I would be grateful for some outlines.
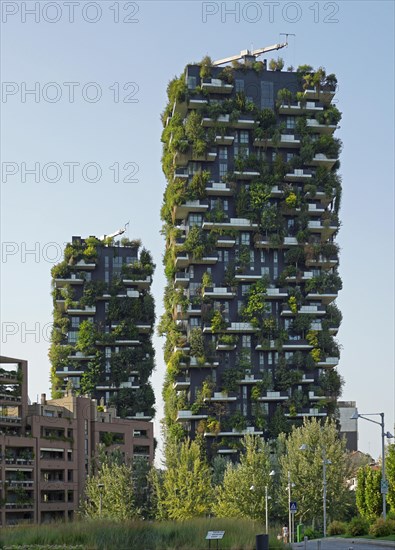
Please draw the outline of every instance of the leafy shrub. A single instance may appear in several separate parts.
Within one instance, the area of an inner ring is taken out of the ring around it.
[[[364,519],[360,517],[354,517],[350,522],[348,525],[347,534],[348,534],[352,536],[359,536],[367,534],[369,529],[369,525],[367,521]]]
[[[391,519],[384,520],[382,517],[376,519],[374,523],[370,526],[369,531],[369,535],[376,537],[382,537],[390,535],[395,533],[395,520]]]
[[[347,529],[347,523],[335,520],[328,525],[328,535],[330,536],[341,535],[346,533]]]
[[[306,536],[309,540],[316,539],[321,537],[321,533],[317,531],[312,528],[306,528],[304,532],[304,536]]]

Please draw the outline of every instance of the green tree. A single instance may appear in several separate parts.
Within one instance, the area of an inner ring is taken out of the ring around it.
[[[240,463],[235,466],[229,463],[225,472],[223,484],[218,487],[216,502],[213,507],[215,515],[219,517],[231,517],[259,519],[263,519],[265,515],[265,486],[270,486],[270,467],[269,448],[261,438],[251,435],[246,435],[242,443],[244,450],[240,457]]]
[[[389,488],[387,496],[387,502],[390,504],[392,512],[395,512],[395,444],[390,444],[387,449],[386,464],[386,476],[389,483]]]
[[[367,475],[370,470],[370,466],[366,464],[365,466],[359,468],[357,472],[356,502],[357,506],[359,512],[362,517],[367,517],[368,514],[366,502],[366,485]]]
[[[311,522],[315,525],[321,523],[323,515],[323,458],[326,457],[327,464],[326,468],[328,521],[342,518],[344,498],[347,488],[345,483],[347,467],[345,449],[345,441],[339,437],[335,423],[327,419],[323,425],[315,419],[305,420],[302,427],[294,427],[288,437],[281,433],[279,439],[279,447],[285,452],[278,458],[281,470],[282,490],[280,489],[279,499],[282,503],[284,511],[288,508],[287,488],[289,479],[288,472],[291,480],[295,485],[292,489],[292,500],[298,501],[298,520],[304,523]],[[305,450],[301,450],[302,444]]]
[[[154,479],[155,498],[157,502],[158,517],[162,519],[184,520],[208,514],[211,508],[212,498],[211,469],[201,455],[199,446],[197,442],[186,439],[181,445],[169,441],[166,450],[166,461],[167,469],[162,476],[155,474]]]
[[[381,470],[374,470],[369,467],[366,478],[365,487],[366,516],[370,520],[374,520],[375,518],[379,517],[382,511],[382,496],[380,491],[381,487],[381,479],[382,477]]]

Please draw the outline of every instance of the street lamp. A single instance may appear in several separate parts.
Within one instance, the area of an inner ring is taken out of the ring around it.
[[[265,485],[265,518],[266,534],[268,534],[268,522],[269,524],[268,517],[268,500],[272,498],[269,496],[268,495],[268,485]],[[269,474],[269,476],[273,476],[275,475],[275,471],[273,469]]]
[[[361,418],[381,426],[382,450],[382,472],[381,489],[383,504],[382,503],[383,513],[383,519],[386,520],[386,492],[387,494],[385,471],[385,436],[389,439],[395,437],[389,432],[384,432],[384,412],[378,413],[358,413],[357,409],[349,419],[358,420],[356,419]],[[381,422],[367,418],[367,416],[381,416]]]
[[[288,531],[289,541],[292,545],[294,539],[293,532],[293,523],[292,521],[293,515],[291,512],[291,491],[295,484],[291,482],[291,478],[290,471],[288,471],[288,484],[287,488],[288,492],[288,509],[289,513],[288,522]]]
[[[99,492],[99,517],[103,516],[102,515],[102,496],[104,485],[103,483],[100,483],[96,486],[98,486]]]
[[[327,488],[326,467],[327,465],[333,463],[328,459],[326,457],[326,450],[323,446],[321,450],[322,455],[323,473],[323,533],[324,539],[326,536],[327,514],[326,513]],[[299,449],[303,451],[309,449],[309,446],[305,444],[302,444]]]

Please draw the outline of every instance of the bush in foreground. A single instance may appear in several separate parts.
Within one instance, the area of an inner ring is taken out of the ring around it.
[[[347,529],[347,524],[343,522],[335,520],[328,525],[328,535],[331,536],[342,535],[346,533]]]
[[[385,521],[382,517],[376,519],[369,529],[369,535],[376,537],[382,537],[390,535],[395,533],[395,520],[387,518]]]
[[[369,526],[368,522],[364,519],[360,517],[354,517],[349,523],[348,525],[347,534],[351,536],[360,536],[368,534]]]

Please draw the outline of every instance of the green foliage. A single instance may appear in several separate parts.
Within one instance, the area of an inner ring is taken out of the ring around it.
[[[212,61],[210,57],[206,56],[201,60],[200,65],[200,77],[203,79],[209,78],[211,75],[212,66]]]
[[[267,306],[265,302],[265,298],[267,290],[268,279],[264,277],[252,285],[251,284],[247,297],[247,303],[243,310],[243,315],[245,319],[251,322],[255,326],[259,326],[262,321],[265,314],[267,310]]]
[[[343,535],[346,533],[347,529],[347,524],[344,522],[336,520],[335,520],[331,522],[330,523],[327,528],[327,532],[328,536],[332,536]]]
[[[205,353],[204,346],[204,341],[203,334],[201,328],[196,327],[191,330],[189,341],[190,347],[190,352],[191,356],[194,356],[200,358],[204,358]]]
[[[387,519],[385,520],[381,517],[375,520],[373,524],[369,528],[369,535],[376,537],[385,537],[392,534],[395,534],[395,520],[391,519]]]
[[[387,496],[387,500],[391,507],[391,511],[395,512],[395,444],[389,444],[387,448],[386,463],[385,461],[386,469],[386,476],[389,482],[389,488]]]
[[[211,320],[211,324],[212,332],[215,333],[223,332],[226,328],[226,323],[220,311],[216,310],[218,311],[215,311]]]
[[[269,475],[270,469],[270,460],[269,449],[262,439],[258,437],[250,435],[246,435],[242,441],[243,449],[240,456],[240,463],[235,466],[228,464],[224,477],[223,485],[218,487],[217,492],[217,497],[213,507],[213,511],[217,517],[226,517],[260,519],[265,515],[265,486],[271,487],[271,479]]]
[[[349,522],[347,530],[347,534],[351,536],[362,536],[368,534],[369,527],[369,523],[364,519],[361,517],[355,517]]]

